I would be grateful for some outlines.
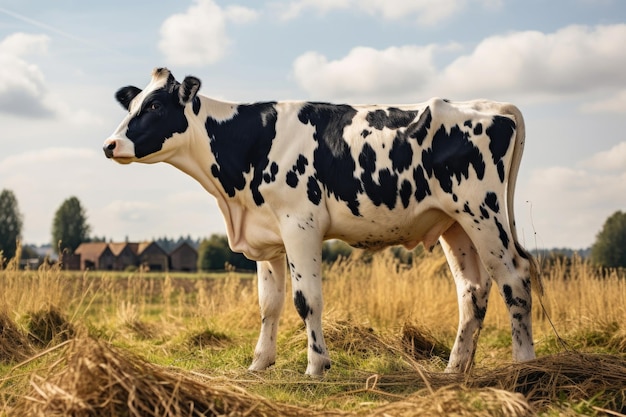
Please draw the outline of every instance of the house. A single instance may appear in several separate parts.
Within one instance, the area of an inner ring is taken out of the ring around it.
[[[138,245],[137,253],[139,264],[147,268],[151,271],[164,271],[169,270],[169,256],[156,242],[145,242]]]
[[[111,270],[115,269],[115,256],[107,242],[90,242],[80,244],[73,254],[80,256],[79,266],[81,270],[93,269],[106,270]]]
[[[138,265],[138,258],[137,253],[138,243],[131,243],[125,242],[123,243],[109,243],[108,245],[115,257],[114,270],[124,270],[130,266],[134,266]]]
[[[198,252],[194,247],[187,242],[183,242],[170,252],[169,256],[170,258],[170,265],[172,270],[192,272],[197,272]]]
[[[197,271],[197,251],[190,245],[186,243],[181,244],[169,254],[155,242],[118,242],[114,243],[98,242],[89,242],[80,244],[73,254],[64,254],[63,261],[65,269],[96,270],[123,270],[141,266],[153,271]]]

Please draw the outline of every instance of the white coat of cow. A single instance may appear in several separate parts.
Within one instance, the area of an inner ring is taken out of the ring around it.
[[[224,218],[231,249],[257,261],[258,287],[262,326],[250,370],[262,370],[275,363],[278,322],[285,300],[285,254],[291,276],[295,307],[307,326],[308,356],[307,374],[319,375],[331,366],[322,330],[322,242],[327,239],[340,239],[356,247],[376,249],[399,243],[410,249],[423,242],[428,249],[440,241],[457,285],[460,324],[446,371],[461,372],[469,370],[485,314],[492,280],[497,284],[510,316],[514,360],[523,361],[535,358],[531,321],[531,286],[541,289],[534,259],[518,242],[514,225],[513,195],[524,144],[524,123],[520,111],[510,104],[485,101],[451,102],[436,98],[422,104],[395,106],[356,106],[294,101],[241,104],[218,101],[197,94],[201,80],[188,76],[180,84],[166,68],[157,68],[145,90],[130,86],[118,90],[116,98],[129,112],[114,133],[104,142],[104,154],[118,162],[168,163],[193,177],[215,198]]]

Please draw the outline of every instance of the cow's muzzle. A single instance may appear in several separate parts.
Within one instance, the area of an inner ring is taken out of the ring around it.
[[[114,141],[113,141],[109,143],[105,143],[104,147],[103,145],[103,150],[106,157],[110,159],[111,158],[114,156],[114,150],[116,146],[116,142]]]

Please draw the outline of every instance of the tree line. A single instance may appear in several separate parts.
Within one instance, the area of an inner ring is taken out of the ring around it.
[[[72,252],[83,242],[106,241],[105,237],[90,236],[91,228],[87,221],[86,212],[77,197],[71,196],[62,203],[55,213],[51,229],[51,244],[55,253]],[[207,238],[194,240],[190,236],[181,237],[176,240],[165,237],[154,239],[167,253],[183,242],[187,242],[198,250],[198,269],[202,271],[221,270],[231,266],[241,270],[255,270],[255,263],[241,254],[232,252],[229,247],[227,237],[223,235],[215,234]],[[626,212],[616,211],[605,222],[589,251],[590,260],[595,264],[606,267],[626,267]],[[23,220],[15,194],[10,190],[4,188],[0,194],[0,268],[8,260],[15,256],[18,243],[21,239]],[[333,262],[340,257],[348,257],[353,249],[342,241],[329,241],[324,243],[322,257],[325,262]],[[414,254],[398,247],[392,249],[394,255],[400,262],[410,264]],[[22,252],[22,258],[38,257],[24,245]]]

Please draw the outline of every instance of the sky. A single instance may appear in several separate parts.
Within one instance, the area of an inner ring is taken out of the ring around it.
[[[434,96],[457,100],[484,98],[515,103],[523,112],[526,123],[526,146],[516,189],[516,216],[519,238],[528,249],[562,247],[579,249],[591,246],[607,217],[626,205],[626,0],[297,0],[249,1],[183,0],[157,3],[152,1],[0,0],[0,188],[14,191],[23,220],[22,242],[33,244],[50,243],[53,215],[67,197],[77,196],[85,210],[92,235],[109,239],[140,241],[164,236],[201,238],[226,231],[215,200],[191,178],[167,164],[121,166],[103,157],[102,144],[126,115],[113,95],[123,85],[147,86],[152,68],[167,66],[179,80],[193,74],[202,80],[201,95],[237,102],[292,99],[355,103],[400,104],[422,102]]]

